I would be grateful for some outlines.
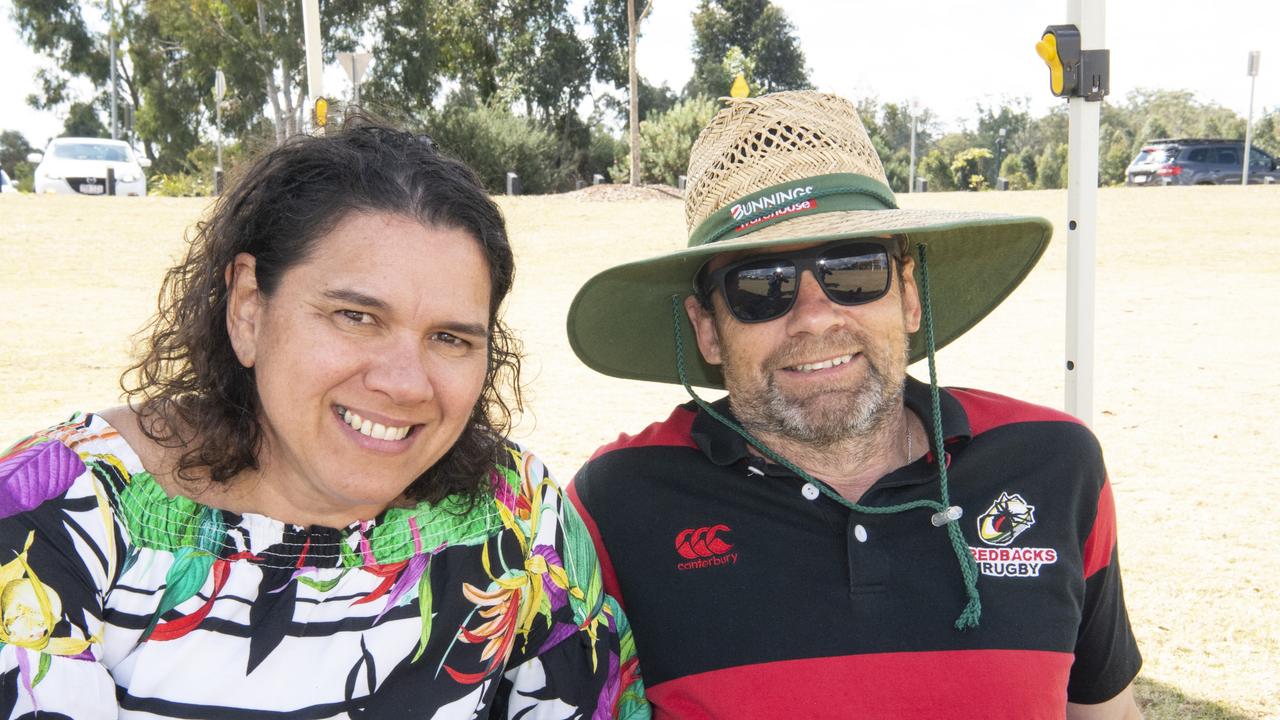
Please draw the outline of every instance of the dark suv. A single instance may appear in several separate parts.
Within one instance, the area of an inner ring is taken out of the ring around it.
[[[1126,170],[1126,185],[1197,185],[1240,184],[1244,143],[1239,140],[1213,139],[1158,139],[1147,142]],[[1280,174],[1276,160],[1266,153],[1254,147],[1251,151],[1249,177],[1249,184],[1273,183],[1280,181]]]

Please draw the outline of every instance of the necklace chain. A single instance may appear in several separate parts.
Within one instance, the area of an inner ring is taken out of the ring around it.
[[[913,461],[912,448],[912,435],[910,422],[908,417],[905,423],[906,429],[906,463],[909,464]]]

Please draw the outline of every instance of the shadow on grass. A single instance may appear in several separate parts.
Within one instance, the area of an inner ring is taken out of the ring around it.
[[[1135,694],[1145,720],[1181,720],[1185,719],[1206,720],[1255,720],[1254,716],[1243,714],[1240,710],[1219,702],[1199,699],[1187,696],[1175,686],[1144,678],[1140,676],[1135,681]]]

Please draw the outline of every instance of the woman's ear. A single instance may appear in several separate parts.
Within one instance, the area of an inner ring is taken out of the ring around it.
[[[226,318],[228,335],[237,358],[244,367],[253,367],[256,361],[257,337],[263,302],[256,279],[256,258],[248,253],[240,253],[226,266],[224,278],[228,292]]]

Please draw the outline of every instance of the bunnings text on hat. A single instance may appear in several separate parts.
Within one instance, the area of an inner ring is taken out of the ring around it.
[[[769,195],[736,204],[731,207],[731,215],[734,220],[740,220],[756,213],[789,201],[811,194],[814,186],[798,186],[789,190],[783,190],[775,192]]]

